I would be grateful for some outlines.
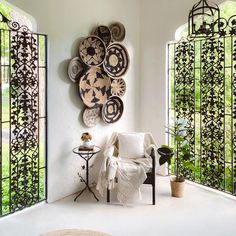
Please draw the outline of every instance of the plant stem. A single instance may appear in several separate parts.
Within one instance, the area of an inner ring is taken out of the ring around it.
[[[178,183],[179,179],[179,141],[177,141],[177,146],[176,161],[177,161],[176,166],[176,172],[177,170],[176,176],[176,180]]]

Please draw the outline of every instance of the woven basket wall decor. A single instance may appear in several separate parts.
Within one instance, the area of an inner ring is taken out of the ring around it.
[[[119,97],[115,96],[111,97],[110,98],[103,106],[102,111],[102,117],[104,122],[108,124],[114,123],[118,121],[121,117],[123,113],[124,109],[123,101]]]
[[[72,59],[69,64],[68,69],[68,74],[70,79],[74,82],[78,82],[82,73],[84,69],[84,68],[81,61],[80,61],[79,57],[76,57]]]
[[[109,26],[112,36],[113,40],[115,41],[122,42],[124,40],[126,33],[126,32],[125,28],[123,24],[119,22],[116,22],[112,24],[111,23],[110,28]]]
[[[106,47],[104,42],[99,37],[95,36],[89,36],[86,38],[81,42],[79,51],[80,55],[81,58],[84,63],[89,66],[98,66],[102,64],[105,58],[106,52]]]
[[[124,105],[122,99],[126,92],[126,83],[123,76],[127,73],[130,64],[130,60],[128,52],[124,45],[119,43],[125,39],[126,31],[124,25],[118,22],[115,22],[108,27],[104,25],[99,25],[93,30],[91,35],[85,38],[80,42],[79,49],[79,55],[71,60],[68,67],[68,75],[71,81],[78,84],[78,94],[85,106],[82,116],[83,123],[86,127],[91,128],[95,126],[101,120],[108,124],[116,123],[122,117],[124,110]]]
[[[85,108],[83,114],[83,121],[86,126],[90,128],[96,126],[98,122],[99,122],[101,118],[100,119],[100,114],[101,110],[100,107],[96,107],[98,108]]]
[[[116,96],[123,97],[126,91],[126,84],[124,80],[125,79],[119,78],[117,79],[113,79],[111,83],[111,92],[112,96]]]
[[[122,44],[118,43],[112,43],[107,49],[107,51],[103,65],[104,69],[107,73],[107,74],[113,78],[118,78],[122,76],[124,76],[128,69],[130,58],[129,60],[129,55],[126,49]]]
[[[97,27],[96,28],[93,33],[93,35],[95,35],[99,37],[101,39],[102,39],[106,46],[106,47],[109,46],[110,42],[111,44],[112,37],[111,32],[109,28],[109,27],[102,25],[101,25]]]
[[[104,104],[107,101],[111,94],[111,83],[110,79],[107,75],[101,68],[97,67],[91,67],[84,73],[80,80],[79,85],[79,90],[80,96],[86,106],[91,108],[100,106]]]

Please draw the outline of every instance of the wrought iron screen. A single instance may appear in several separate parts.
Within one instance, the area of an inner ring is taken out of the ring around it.
[[[169,59],[168,67],[169,85],[169,121],[172,119],[184,118],[188,120],[189,124],[187,138],[190,144],[192,154],[199,157],[194,162],[196,168],[195,172],[189,169],[181,166],[181,171],[188,179],[212,188],[236,195],[236,16],[232,16],[229,20],[221,19],[220,26],[220,32],[218,36],[199,39],[183,39],[178,42],[173,42],[168,45]],[[173,144],[173,139],[168,141]]]
[[[19,23],[10,21],[1,14],[0,33],[0,72],[1,76],[0,91],[1,126],[0,147],[0,216],[6,215],[33,205],[46,199],[46,147],[46,90],[47,68],[47,36],[43,34],[37,34],[32,32],[25,26],[20,26]]]

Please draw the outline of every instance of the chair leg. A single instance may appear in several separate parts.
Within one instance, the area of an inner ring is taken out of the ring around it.
[[[110,203],[110,191],[111,190],[107,189],[107,202]]]
[[[153,173],[153,179],[152,183],[153,181],[152,186],[152,191],[153,205],[155,205],[156,201],[156,193],[155,192],[156,188],[155,190],[156,184],[156,180],[155,176],[156,178],[155,169],[154,167],[153,170],[154,168]]]
[[[156,201],[155,196],[155,181],[154,181],[153,185],[152,188],[153,186],[152,191],[152,199],[153,197],[152,201],[153,199],[153,205],[155,205],[155,199]]]
[[[156,180],[156,171],[155,173],[156,165],[155,152],[154,147],[151,152],[152,160],[152,196],[153,200],[152,202],[154,206],[156,202],[155,190],[156,182],[155,184]]]

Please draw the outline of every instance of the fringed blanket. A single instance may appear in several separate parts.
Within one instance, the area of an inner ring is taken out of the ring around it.
[[[130,158],[123,158],[119,157],[118,146],[118,136],[115,132],[108,143],[104,153],[104,159],[100,171],[97,185],[97,189],[102,196],[107,188],[110,190],[116,187],[118,191],[117,196],[118,201],[124,204],[130,198],[137,192],[138,192],[140,187],[146,179],[147,177],[146,173],[152,168],[152,159],[150,154],[153,147],[155,151],[155,158],[157,157],[156,146],[155,142],[151,134],[145,134],[144,143],[144,148],[145,152],[143,158],[134,159]],[[116,177],[118,181],[116,183]]]

